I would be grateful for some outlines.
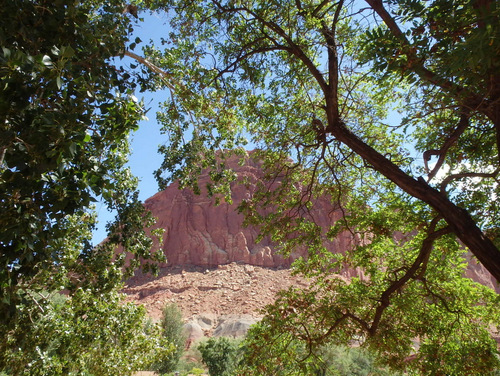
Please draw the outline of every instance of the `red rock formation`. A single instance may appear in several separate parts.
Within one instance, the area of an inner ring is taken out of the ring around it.
[[[196,195],[189,189],[179,190],[179,184],[175,182],[161,192],[146,200],[145,205],[157,219],[157,226],[164,229],[163,246],[169,266],[180,265],[213,266],[234,262],[266,267],[288,267],[298,257],[305,254],[305,250],[299,251],[287,258],[273,252],[273,245],[267,238],[257,244],[258,229],[251,227],[243,228],[243,216],[237,212],[237,206],[245,199],[250,197],[255,186],[239,184],[233,186],[233,204],[223,202],[217,206],[214,199],[208,198],[206,184],[210,181],[206,171],[199,177],[200,195]],[[254,183],[263,178],[263,173],[260,163],[252,159],[251,154],[243,166],[239,165],[239,157],[234,156],[226,162],[241,178],[245,178]],[[315,202],[311,212],[316,222],[324,228],[328,227],[341,217],[341,212],[333,209],[332,205],[326,197]],[[483,266],[471,260],[465,276],[499,291],[499,286]],[[345,232],[328,245],[329,251],[340,252],[349,248],[353,241],[352,234]],[[346,277],[363,274],[358,270],[345,270],[342,274]]]
[[[243,228],[243,216],[237,212],[237,206],[246,198],[250,197],[253,186],[234,185],[231,205],[225,201],[216,206],[215,200],[208,198],[205,186],[210,181],[206,171],[199,177],[200,195],[196,195],[189,189],[180,190],[176,181],[163,191],[146,200],[145,205],[157,219],[157,226],[164,229],[163,246],[169,265],[197,265],[212,266],[235,262],[268,267],[288,267],[302,252],[298,252],[287,258],[273,252],[273,246],[267,238],[257,244],[258,229],[251,227]],[[262,178],[263,173],[259,163],[249,158],[244,167],[238,164],[239,157],[234,156],[226,163],[236,171],[240,178],[246,178],[253,183]],[[325,199],[314,206],[313,213],[315,220],[326,228],[340,218],[339,211],[332,211],[332,205]],[[344,234],[330,244],[331,249],[340,251],[350,246],[352,236]]]

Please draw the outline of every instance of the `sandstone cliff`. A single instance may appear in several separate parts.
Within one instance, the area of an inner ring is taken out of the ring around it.
[[[173,183],[165,190],[146,200],[145,205],[158,219],[157,225],[165,230],[163,241],[163,246],[169,265],[186,265],[213,266],[235,262],[267,267],[289,267],[294,260],[305,252],[299,251],[286,258],[273,252],[273,245],[268,238],[257,243],[258,229],[254,227],[243,227],[243,216],[237,212],[237,206],[252,194],[253,185],[234,184],[233,203],[222,202],[219,206],[207,196],[206,184],[210,181],[207,171],[199,179],[201,194],[197,195],[188,189],[179,190],[179,183]],[[238,157],[233,157],[227,162],[237,173],[240,179],[245,178],[254,183],[263,178],[263,172],[258,162],[249,157],[246,164],[241,167],[238,163]],[[317,222],[326,228],[340,218],[340,212],[333,209],[326,198],[315,203],[311,212]],[[353,237],[347,234],[343,234],[328,245],[332,251],[342,251],[350,246]]]
[[[208,198],[206,186],[209,181],[208,172],[203,173],[199,179],[201,194],[196,196],[190,189],[179,189],[179,185],[175,182],[161,192],[146,200],[145,205],[157,219],[157,226],[164,229],[163,248],[167,258],[168,266],[187,265],[210,267],[234,262],[264,267],[289,267],[296,258],[305,254],[305,250],[300,250],[286,258],[273,251],[274,245],[266,238],[260,242],[256,241],[258,234],[258,229],[254,227],[243,227],[243,216],[237,212],[237,206],[245,199],[250,197],[254,190],[256,182],[263,179],[263,173],[260,163],[251,158],[252,152],[243,166],[239,164],[239,157],[233,157],[226,162],[236,171],[240,179],[247,178],[250,184],[235,184],[233,188],[233,203],[223,202],[217,206],[214,199]],[[311,214],[317,223],[327,228],[341,217],[341,212],[334,209],[327,197],[314,202]],[[483,266],[472,260],[466,272],[467,276],[481,283],[499,291],[499,286]],[[351,246],[354,241],[350,233],[345,232],[327,245],[330,251],[341,252]],[[341,273],[346,277],[360,274],[359,270],[345,270]]]

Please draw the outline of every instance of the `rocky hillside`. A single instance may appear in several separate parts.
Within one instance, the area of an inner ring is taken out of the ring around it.
[[[160,318],[162,308],[168,303],[176,303],[182,311],[185,317],[191,317],[201,314],[213,314],[217,316],[224,316],[232,314],[259,316],[259,310],[273,301],[277,291],[294,286],[298,287],[307,285],[307,281],[303,278],[296,276],[292,276],[289,269],[267,268],[243,264],[231,263],[212,268],[205,268],[193,266],[178,266],[163,268],[158,277],[140,275],[129,280],[123,292],[128,296],[129,300],[144,304],[150,316],[156,319]]]
[[[194,341],[204,336],[238,336],[244,334],[250,325],[254,323],[261,315],[260,311],[264,306],[273,302],[277,291],[288,288],[292,286],[299,287],[307,285],[307,281],[299,276],[292,276],[289,269],[266,268],[244,264],[231,263],[212,268],[205,268],[193,266],[178,266],[163,268],[157,278],[139,275],[130,280],[123,292],[127,294],[128,300],[143,304],[152,318],[158,321],[161,317],[161,311],[166,304],[174,303],[180,308],[187,323],[186,327],[191,336],[190,341]]]

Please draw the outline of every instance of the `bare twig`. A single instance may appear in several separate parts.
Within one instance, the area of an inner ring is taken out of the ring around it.
[[[160,75],[163,81],[168,88],[173,90],[173,85],[168,81],[173,80],[173,75],[167,72],[154,64],[150,61],[145,58],[134,53],[128,50],[124,50],[124,55],[130,57],[140,63],[144,65],[156,74]]]
[[[0,155],[0,168],[3,168],[4,161],[7,148],[6,146],[5,146],[1,148]]]
[[[36,299],[30,292],[29,290],[25,290],[26,294],[32,299],[35,304],[39,309],[42,313],[45,313],[44,309],[41,306]]]
[[[441,192],[445,192],[447,186],[451,181],[463,178],[496,178],[497,176],[500,172],[500,167],[491,173],[478,173],[470,172],[454,174],[447,176],[442,182],[440,186],[440,188]]]

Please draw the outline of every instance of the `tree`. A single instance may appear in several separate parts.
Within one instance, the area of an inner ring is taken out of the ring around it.
[[[147,266],[162,254],[150,251],[154,241],[143,230],[153,223],[137,198],[136,180],[125,166],[128,150],[128,137],[144,114],[143,106],[132,96],[138,80],[116,64],[128,44],[133,26],[120,1],[33,1],[14,1],[2,4],[0,15],[3,21],[0,36],[0,260],[0,368],[12,374],[95,374],[104,375],[129,374],[135,369],[155,360],[154,344],[168,352],[170,347],[153,337],[148,340],[143,332],[144,309],[130,305],[123,305],[117,291],[121,287],[126,265],[133,270],[141,258]],[[93,203],[99,201],[117,213],[115,222],[108,225],[108,242],[97,246],[91,245],[91,231],[96,221]],[[61,290],[69,297],[62,305],[54,305],[50,297]],[[125,264],[126,252],[132,255],[129,264]]]
[[[275,348],[280,354],[279,362],[276,362],[274,357],[260,359],[253,357],[252,352],[244,353],[242,362],[237,374],[240,375],[266,374],[275,375],[303,375],[326,376],[366,376],[370,375],[385,376],[398,376],[403,374],[390,371],[378,366],[374,357],[371,353],[362,348],[356,347],[337,346],[333,344],[329,344],[313,350],[312,355],[306,356],[310,350],[299,341],[291,342],[287,341],[287,345],[286,349],[281,348],[278,344]],[[304,362],[297,362],[293,359],[304,359]]]
[[[58,293],[27,292],[37,304],[20,304],[17,309],[18,316],[14,333],[9,333],[6,339],[8,343],[2,358],[6,365],[3,369],[10,375],[130,375],[133,371],[146,369],[159,358],[169,356],[172,351],[171,344],[162,337],[158,327],[145,328],[145,311],[143,307],[137,307],[131,303],[124,303],[120,294],[113,292],[97,295],[94,291],[79,289],[69,298]],[[23,330],[27,332],[24,340],[19,340],[16,332]]]
[[[161,374],[172,372],[175,370],[184,351],[186,337],[184,331],[184,323],[182,319],[182,313],[175,304],[171,303],[172,304],[166,304],[163,310],[163,315],[160,326],[161,326],[163,335],[168,342],[174,346],[174,351],[168,354],[168,357],[161,359],[159,363],[154,368]]]
[[[207,365],[210,376],[228,376],[232,374],[237,364],[239,355],[239,341],[230,339],[225,337],[213,337],[205,341],[199,343],[198,348],[202,356],[202,361]]]
[[[496,347],[486,328],[498,326],[498,295],[463,278],[465,247],[500,281],[498,180],[500,152],[500,28],[498,4],[493,1],[335,1],[218,1],[191,2],[170,0],[157,2],[153,8],[171,15],[170,30],[164,51],[151,47],[144,52],[159,72],[157,85],[168,85],[173,92],[159,117],[170,140],[162,149],[166,159],[156,175],[162,185],[172,179],[194,187],[200,170],[211,166],[214,183],[210,188],[212,195],[225,194],[234,175],[224,167],[225,149],[243,154],[247,136],[258,149],[271,183],[265,182],[242,207],[248,222],[258,224],[288,253],[296,244],[307,244],[310,257],[295,264],[298,270],[317,279],[311,290],[286,292],[267,312],[265,338],[257,341],[261,353],[280,355],[269,348],[285,335],[306,342],[311,348],[333,339],[343,344],[356,337],[366,346],[374,348],[385,361],[397,366],[424,369],[452,367],[454,374],[484,373],[498,364]],[[309,209],[316,197],[327,194],[344,216],[327,230],[318,227]],[[350,231],[358,244],[344,253],[329,253],[324,246],[342,231]],[[425,350],[449,347],[462,354],[481,353],[472,359],[469,369],[448,353]],[[348,282],[337,276],[347,267],[363,270],[361,276]],[[413,337],[422,339],[420,350],[412,348]],[[262,207],[274,208],[271,215],[262,216]],[[413,362],[403,361],[415,352]],[[393,119],[399,110],[402,121]]]

